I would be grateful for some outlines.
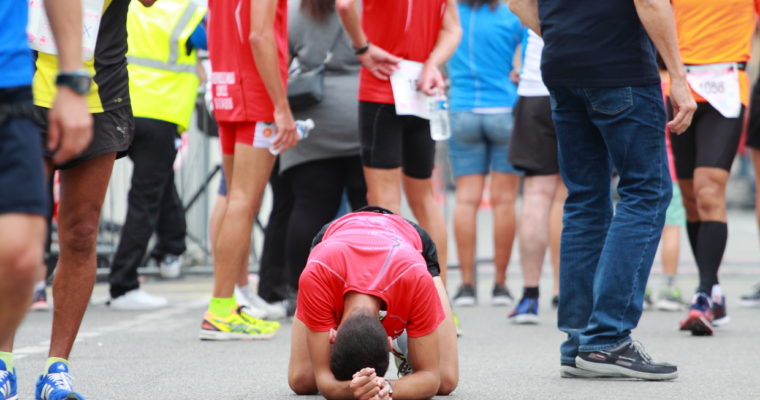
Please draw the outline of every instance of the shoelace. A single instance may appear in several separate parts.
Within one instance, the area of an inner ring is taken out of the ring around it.
[[[66,390],[73,391],[73,386],[72,382],[73,380],[69,373],[61,372],[59,373],[52,373],[46,374],[49,378],[54,384],[56,388],[64,389]]]
[[[646,352],[643,346],[643,344],[638,341],[634,340],[631,345],[636,352],[640,355],[642,359],[649,363],[653,363],[651,356]]]

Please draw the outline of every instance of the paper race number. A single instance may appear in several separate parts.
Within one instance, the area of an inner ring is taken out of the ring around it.
[[[29,8],[29,14],[27,28],[28,41],[31,48],[40,52],[50,54],[57,55],[57,49],[49,22],[45,12],[44,4],[43,0],[28,0]],[[99,28],[103,13],[104,0],[82,0],[83,15],[82,56],[84,61],[88,61],[93,59],[97,38]]]
[[[733,65],[717,65],[694,68],[690,66],[687,71],[687,79],[692,89],[706,100],[726,118],[736,118],[740,115],[742,103],[741,102],[739,80],[737,68]]]
[[[417,80],[422,70],[423,64],[418,62],[403,60],[398,64],[398,69],[394,71],[390,78],[395,103],[396,115],[414,115],[426,119],[430,119],[430,97],[417,90]]]

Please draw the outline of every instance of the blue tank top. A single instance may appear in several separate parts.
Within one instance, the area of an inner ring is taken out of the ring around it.
[[[25,32],[28,18],[28,0],[1,0],[0,5],[0,21],[3,21],[3,26],[0,30],[0,88],[31,85],[34,65],[31,51],[28,46],[27,37]]]

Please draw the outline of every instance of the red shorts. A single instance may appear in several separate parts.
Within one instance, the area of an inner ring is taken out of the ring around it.
[[[235,144],[238,143],[257,148],[267,148],[271,146],[271,141],[274,137],[276,131],[274,123],[244,121],[239,122],[219,122],[219,135],[222,152],[225,155],[233,155],[235,152]]]

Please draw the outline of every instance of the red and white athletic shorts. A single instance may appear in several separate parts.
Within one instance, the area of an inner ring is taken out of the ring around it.
[[[257,148],[269,148],[276,133],[276,128],[274,123],[262,122],[241,121],[239,122],[219,122],[219,136],[223,155],[233,155],[235,152],[235,144],[238,143]]]

